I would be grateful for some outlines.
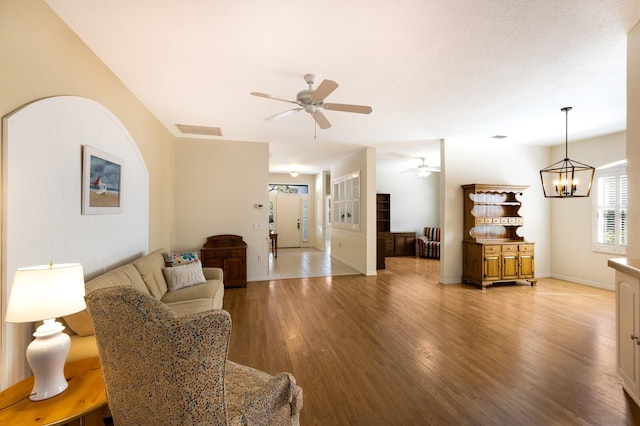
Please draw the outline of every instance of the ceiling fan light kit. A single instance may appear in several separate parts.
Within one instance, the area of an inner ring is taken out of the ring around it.
[[[565,112],[566,118],[565,149],[565,158],[539,171],[545,199],[546,198],[576,198],[589,196],[595,171],[594,167],[570,159],[568,155],[568,113],[573,107],[565,107],[560,110]]]
[[[327,129],[331,127],[331,124],[326,117],[319,109],[364,114],[368,114],[372,112],[371,106],[330,103],[324,103],[324,99],[340,86],[334,81],[325,79],[320,84],[314,91],[313,86],[316,76],[313,74],[305,74],[304,79],[309,88],[298,92],[295,101],[281,97],[275,96],[260,92],[251,92],[251,95],[296,104],[300,107],[295,108],[282,112],[266,118],[267,121],[282,118],[303,110],[311,115],[314,119],[316,124],[322,129]]]
[[[425,158],[418,158],[421,162],[422,163],[418,165],[417,168],[406,170],[400,173],[412,172],[415,171],[417,175],[418,176],[423,178],[427,177],[433,172],[438,172],[440,171],[436,168],[431,167],[426,164]]]
[[[421,166],[418,168],[417,175],[417,176],[422,177],[424,178],[429,176],[432,173],[425,167],[427,166]]]

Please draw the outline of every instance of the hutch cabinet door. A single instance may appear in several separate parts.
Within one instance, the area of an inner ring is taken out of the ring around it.
[[[534,258],[533,253],[523,253],[519,255],[520,263],[519,278],[534,278]]]
[[[502,276],[501,278],[506,280],[513,279],[518,279],[518,254],[503,254],[503,265]]]
[[[485,255],[484,262],[484,281],[493,281],[500,280],[501,275],[500,271],[501,261],[501,255],[497,254],[489,254]]]

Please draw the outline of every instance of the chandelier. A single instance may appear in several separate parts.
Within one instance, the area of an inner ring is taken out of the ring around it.
[[[590,193],[595,168],[570,159],[568,155],[568,112],[574,108],[570,107],[565,107],[560,110],[564,111],[566,116],[565,149],[565,158],[560,161],[540,170],[540,175],[545,198],[567,198],[588,197]]]

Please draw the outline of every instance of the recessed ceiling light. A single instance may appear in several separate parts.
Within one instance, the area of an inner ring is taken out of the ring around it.
[[[491,137],[497,139],[503,139],[508,137],[505,135],[495,135]]]

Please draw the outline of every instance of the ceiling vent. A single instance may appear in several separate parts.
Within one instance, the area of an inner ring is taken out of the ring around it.
[[[182,133],[187,134],[203,135],[212,136],[223,136],[222,132],[220,127],[213,127],[192,125],[176,124],[176,126]]]

